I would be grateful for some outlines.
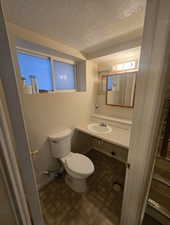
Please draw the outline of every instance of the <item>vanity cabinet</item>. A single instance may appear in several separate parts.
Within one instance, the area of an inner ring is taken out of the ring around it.
[[[96,149],[96,150],[101,152],[120,161],[123,162],[127,163],[128,152],[128,148],[122,147],[115,144],[109,143],[105,141],[101,140],[103,139],[95,138],[94,136],[92,144],[92,148]]]

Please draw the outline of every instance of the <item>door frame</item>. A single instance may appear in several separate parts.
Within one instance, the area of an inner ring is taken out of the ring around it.
[[[134,115],[131,138],[128,160],[131,166],[126,173],[126,178],[121,221],[121,225],[138,225],[142,223],[143,210],[146,203],[146,195],[151,172],[151,168],[153,164],[155,148],[155,139],[157,135],[160,112],[166,79],[166,75],[165,70],[167,66],[167,59],[166,59],[169,28],[169,24],[170,0],[148,0],[146,12],[146,16],[144,30],[144,36],[139,71],[137,78],[137,84],[135,104]],[[44,225],[42,216],[38,192],[30,154],[30,147],[24,119],[22,101],[17,78],[19,71],[17,67],[16,59],[15,40],[10,36],[5,19],[4,12],[2,4],[2,0],[0,0],[0,59],[1,57],[0,66],[1,70],[0,77],[2,81],[6,99],[7,106],[16,146],[16,154],[25,193],[30,209],[32,220],[35,225]],[[142,107],[147,104],[146,108]]]
[[[6,20],[5,7],[5,1],[0,0],[0,59],[1,57],[0,66],[1,70],[0,75],[5,96],[5,100],[7,108],[9,114],[9,118],[11,126],[12,134],[14,138],[15,144],[15,152],[19,169],[20,169],[20,174],[22,181],[26,199],[27,201],[31,219],[34,225],[44,225],[39,196],[38,189],[34,172],[32,161],[30,154],[30,145],[24,118],[24,114],[22,102],[22,96],[20,92],[18,77],[19,71],[16,55],[15,40],[11,33],[9,32],[8,27]]]
[[[140,62],[139,65],[139,71],[137,75],[136,86],[136,93],[135,104],[131,134],[128,162],[130,164],[130,168],[126,172],[125,186],[121,219],[121,225],[138,225],[142,224],[145,209],[147,202],[147,197],[149,192],[151,181],[154,163],[157,147],[161,114],[165,92],[166,83],[168,79],[168,63],[170,39],[169,40],[170,24],[170,1],[168,0],[160,1],[162,0],[148,0],[147,3],[143,37]]]
[[[0,102],[0,170],[2,174],[10,201],[12,210],[14,215],[16,219],[17,224],[28,225],[32,225],[31,220],[29,212],[22,183],[18,166],[17,167],[17,162],[11,136],[10,132],[4,107],[1,101]]]

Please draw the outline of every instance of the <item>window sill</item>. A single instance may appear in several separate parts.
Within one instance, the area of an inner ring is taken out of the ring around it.
[[[74,93],[79,92],[75,89],[70,89],[72,90],[59,90],[49,91],[45,91],[37,93],[26,93],[24,92],[25,95],[46,95],[50,94],[63,93]]]
[[[69,92],[73,93],[71,92],[77,92],[77,90],[75,89],[72,89],[68,90],[55,90],[47,93],[71,93]]]

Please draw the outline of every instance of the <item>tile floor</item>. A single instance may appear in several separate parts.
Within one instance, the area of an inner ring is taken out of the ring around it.
[[[65,183],[63,178],[58,178],[53,181],[42,189],[40,192],[40,196],[44,218],[47,225],[118,225],[121,212],[121,207],[125,174],[125,168],[123,164],[119,162],[114,159],[92,149],[87,155],[93,162],[95,166],[95,171],[93,175],[88,179],[88,192],[81,194],[76,193],[69,188]],[[115,191],[113,187],[115,182],[121,183],[121,191]]]

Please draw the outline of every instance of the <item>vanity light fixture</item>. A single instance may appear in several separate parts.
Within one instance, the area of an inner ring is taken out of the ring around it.
[[[136,61],[130,61],[128,62],[127,62],[115,65],[111,68],[114,70],[120,71],[123,70],[129,70],[137,68],[136,67]]]

